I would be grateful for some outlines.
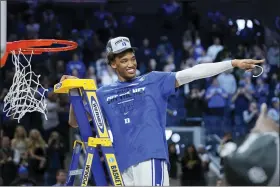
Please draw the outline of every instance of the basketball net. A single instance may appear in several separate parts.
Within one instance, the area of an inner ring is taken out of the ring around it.
[[[17,51],[12,51],[12,60],[15,67],[15,73],[13,79],[13,83],[4,99],[4,107],[3,111],[5,112],[7,117],[11,116],[19,122],[22,117],[27,113],[35,112],[36,111],[42,113],[47,121],[47,114],[46,116],[47,111],[46,107],[47,105],[45,99],[45,94],[48,90],[43,87],[39,82],[40,75],[36,75],[31,68],[31,62],[33,51],[31,54],[29,59],[23,54],[21,50]],[[23,61],[20,60],[23,59]]]

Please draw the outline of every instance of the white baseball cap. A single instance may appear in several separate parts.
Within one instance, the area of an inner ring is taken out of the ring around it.
[[[131,44],[129,38],[120,36],[120,37],[113,38],[109,40],[107,44],[106,49],[107,54],[111,53],[116,54],[118,54],[124,51],[129,49],[133,49],[134,50],[138,48],[132,47],[131,48]]]

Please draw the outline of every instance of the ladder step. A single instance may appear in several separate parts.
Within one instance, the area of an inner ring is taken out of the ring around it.
[[[83,171],[83,169],[78,169],[76,170],[70,170],[69,175],[71,176],[82,175]]]

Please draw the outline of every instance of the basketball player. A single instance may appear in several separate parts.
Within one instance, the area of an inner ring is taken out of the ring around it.
[[[116,37],[108,41],[106,49],[107,51],[108,64],[114,69],[118,76],[118,81],[109,85],[101,87],[97,90],[97,94],[103,113],[109,124],[114,138],[114,145],[116,156],[123,179],[126,186],[169,186],[168,165],[168,150],[165,136],[166,118],[167,102],[170,95],[174,94],[177,88],[194,80],[210,77],[236,67],[247,70],[252,70],[256,64],[264,62],[264,60],[254,60],[250,59],[226,61],[216,63],[200,64],[188,69],[177,72],[158,72],[154,71],[142,76],[136,77],[136,73],[137,63],[135,55],[135,48],[131,47],[130,40],[126,37]],[[74,127],[78,127],[71,107],[70,107],[69,124]],[[75,77],[64,75],[60,80],[70,79]]]

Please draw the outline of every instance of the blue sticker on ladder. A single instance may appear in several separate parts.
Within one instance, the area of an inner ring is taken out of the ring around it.
[[[104,133],[104,129],[106,129],[104,127],[105,123],[103,118],[102,115],[100,108],[97,102],[93,96],[91,98],[91,108],[93,113],[94,121],[97,127],[101,132],[102,133]]]

